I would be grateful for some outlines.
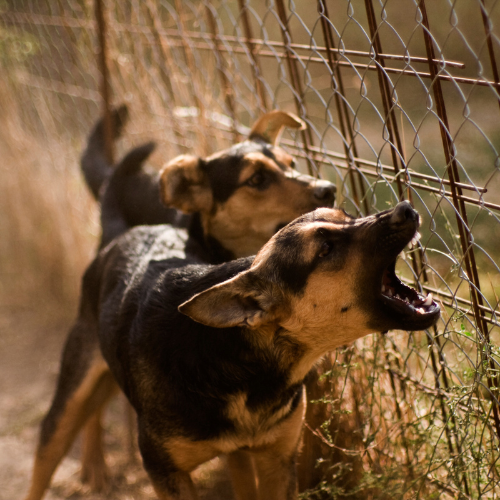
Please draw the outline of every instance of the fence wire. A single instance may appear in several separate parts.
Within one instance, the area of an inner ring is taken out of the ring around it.
[[[384,336],[371,336],[333,354],[323,367],[306,432],[317,448],[310,474],[300,479],[310,498],[500,498],[499,326],[500,150],[500,2],[496,0],[323,0],[305,2],[276,0],[138,0],[93,2],[89,0],[9,0],[0,2],[0,62],[23,128],[34,137],[52,141],[63,138],[75,146],[75,157],[92,123],[102,113],[102,70],[106,68],[110,103],[128,102],[133,118],[119,149],[153,138],[160,143],[162,161],[184,152],[207,155],[240,139],[261,113],[277,108],[295,112],[307,123],[307,130],[283,136],[282,144],[299,159],[299,167],[338,184],[338,204],[353,214],[373,214],[407,198],[423,216],[422,237],[416,247],[405,250],[397,271],[406,282],[421,284],[421,292],[432,293],[442,304],[442,321],[428,332],[391,332]]]

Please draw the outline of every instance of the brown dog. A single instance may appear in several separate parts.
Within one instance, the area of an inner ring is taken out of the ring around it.
[[[319,209],[297,219],[278,232],[255,256],[217,265],[206,265],[194,254],[186,254],[186,232],[169,226],[137,227],[103,249],[84,275],[80,313],[65,347],[56,395],[43,425],[28,500],[40,500],[56,467],[85,420],[102,406],[119,384],[137,412],[140,452],[159,499],[196,499],[196,495],[189,473],[198,465],[220,454],[227,454],[237,499],[296,499],[295,461],[305,407],[304,379],[309,370],[327,352],[367,334],[392,329],[417,330],[431,327],[439,316],[439,305],[401,283],[394,273],[396,256],[411,240],[419,226],[418,214],[404,201],[391,210],[357,220],[339,210]]]

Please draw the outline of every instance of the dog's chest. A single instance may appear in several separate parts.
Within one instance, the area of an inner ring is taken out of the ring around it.
[[[273,437],[273,428],[291,413],[294,403],[294,398],[290,398],[282,404],[278,403],[271,405],[265,405],[258,408],[250,408],[248,402],[248,396],[244,393],[240,393],[231,397],[226,408],[226,414],[228,418],[234,426],[234,432],[230,433],[227,437],[221,438],[221,441],[227,441],[229,445],[233,444],[236,448],[261,446]]]
[[[225,410],[226,417],[233,424],[232,429],[221,432],[218,436],[204,440],[196,440],[181,436],[173,436],[166,439],[164,446],[174,463],[182,470],[192,470],[202,463],[222,454],[228,454],[240,449],[253,450],[263,449],[276,443],[290,425],[290,420],[296,420],[298,411],[298,417],[302,422],[304,407],[304,392],[300,389],[283,405],[251,409],[247,403],[247,394],[241,393],[231,396]]]

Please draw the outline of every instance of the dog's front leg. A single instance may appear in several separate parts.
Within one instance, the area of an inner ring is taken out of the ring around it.
[[[258,498],[257,493],[257,486],[255,474],[255,469],[252,457],[249,453],[243,450],[238,450],[227,455],[227,463],[233,485],[236,500],[255,500]]]
[[[159,500],[197,500],[198,498],[194,485],[191,479],[190,474],[186,472],[179,471],[177,472],[170,472],[167,477],[159,477],[152,474],[149,474],[155,491]]]
[[[197,500],[198,496],[191,478],[189,472],[183,471],[176,467],[171,456],[170,456],[162,439],[144,430],[147,426],[139,420],[139,446],[144,466],[150,478],[155,491],[159,500]]]
[[[283,457],[277,456],[271,453],[257,453],[255,457],[258,479],[258,500],[297,500],[298,496],[298,492],[296,468],[296,452],[291,456]]]

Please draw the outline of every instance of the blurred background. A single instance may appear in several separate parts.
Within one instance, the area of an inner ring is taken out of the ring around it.
[[[298,168],[337,183],[339,205],[355,216],[378,212],[406,198],[411,201],[423,217],[419,246],[406,250],[398,265],[399,276],[440,300],[443,315],[436,328],[426,332],[390,332],[385,336],[371,336],[332,354],[321,368],[304,438],[310,441],[311,456],[302,457],[301,484],[305,498],[498,498],[500,494],[499,327],[500,156],[500,2],[496,0],[320,0],[316,1],[250,0],[0,0],[0,14],[0,330],[0,455],[6,457],[0,481],[8,486],[0,498],[16,498],[26,485],[38,424],[48,406],[66,330],[76,312],[81,274],[94,255],[100,233],[98,208],[80,174],[79,158],[91,127],[108,106],[127,102],[132,117],[114,152],[117,159],[132,146],[153,139],[159,146],[150,160],[157,168],[179,153],[208,155],[241,139],[261,113],[277,108],[296,113],[309,125],[304,132],[284,133],[281,144],[298,158]],[[125,473],[115,495],[153,495],[140,469],[126,465],[122,409],[117,401],[111,409],[108,441],[116,470]],[[52,494],[56,498],[89,493],[75,480],[78,444]],[[209,469],[204,480],[218,476]]]

